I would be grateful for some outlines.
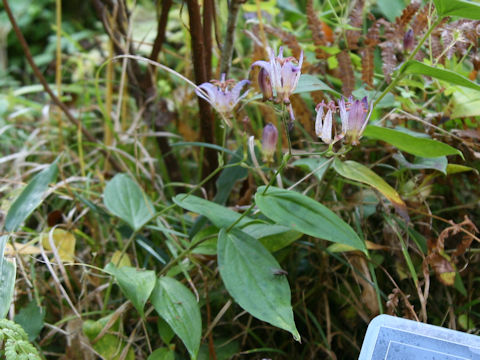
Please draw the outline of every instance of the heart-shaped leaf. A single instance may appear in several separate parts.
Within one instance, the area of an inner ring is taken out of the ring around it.
[[[125,296],[130,300],[142,317],[144,316],[144,307],[154,288],[156,283],[156,276],[154,271],[139,270],[133,267],[125,266],[118,268],[110,262],[105,268],[106,273],[113,275]]]
[[[104,203],[108,210],[126,222],[136,231],[140,229],[144,225],[154,217],[154,208],[149,198],[135,182],[126,174],[117,174],[113,179],[109,181],[104,191]]]

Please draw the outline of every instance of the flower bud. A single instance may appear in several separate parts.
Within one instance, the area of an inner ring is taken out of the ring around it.
[[[275,152],[278,139],[278,130],[273,124],[269,123],[265,127],[263,131],[262,140],[262,148],[263,158],[265,162],[273,162],[273,156]]]
[[[271,83],[268,71],[263,68],[261,68],[258,74],[258,83],[261,91],[263,95],[263,101],[272,100],[273,96],[273,92]]]
[[[403,41],[404,51],[406,51],[407,52],[412,50],[414,45],[414,33],[412,29],[410,29],[405,33]]]

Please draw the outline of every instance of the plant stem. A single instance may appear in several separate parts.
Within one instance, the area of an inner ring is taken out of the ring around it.
[[[270,181],[266,186],[263,192],[262,191],[262,195],[264,195],[268,189],[274,182],[276,178],[281,172],[288,162],[292,155],[290,154],[292,153],[289,153],[285,154],[282,160],[282,162],[280,166],[270,180]]]
[[[123,248],[117,262],[114,264],[117,268],[120,263],[127,250],[134,240],[136,236],[137,232],[138,231],[133,231],[127,242]],[[102,312],[104,314],[106,313],[113,283],[113,277],[111,277],[109,281],[103,303]]]
[[[286,112],[285,106],[286,105],[282,104],[282,120],[285,131],[288,144],[288,153],[291,157],[292,153],[292,150],[291,141],[289,133],[288,125],[286,121],[285,110]]]

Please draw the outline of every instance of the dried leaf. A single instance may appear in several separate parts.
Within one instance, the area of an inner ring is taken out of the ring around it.
[[[67,262],[74,262],[75,245],[76,241],[75,236],[71,233],[65,230],[57,228],[53,230],[52,235],[53,241],[56,248],[59,256],[62,261]],[[43,246],[46,250],[53,250],[50,244],[50,230],[39,235]]]
[[[361,51],[362,63],[362,79],[368,86],[373,87],[374,67],[374,48],[372,47],[366,47]]]
[[[443,47],[440,35],[441,34],[437,31],[432,34],[431,39],[431,50],[433,58],[438,60],[440,63],[444,64],[445,62],[445,57],[442,55],[443,51]]]
[[[350,262],[356,270],[352,272],[357,282],[361,285],[362,289],[361,299],[363,304],[369,309],[371,313],[375,315],[379,313],[379,308],[376,294],[375,289],[372,285],[372,280],[370,272],[368,268],[366,260],[363,255],[350,255]]]
[[[411,27],[416,37],[417,36],[418,36],[426,29],[429,22],[429,15],[431,12],[431,5],[427,4],[418,12],[413,21]]]
[[[307,19],[307,23],[309,28],[312,33],[312,38],[313,42],[316,46],[315,51],[317,59],[325,59],[327,56],[326,52],[319,47],[327,45],[327,40],[324,31],[323,23],[318,19],[314,9],[313,0],[307,0],[306,9]]]
[[[394,45],[391,41],[387,41],[380,44],[382,58],[383,62],[382,69],[386,80],[389,84],[391,80],[391,75],[395,68],[397,64],[397,58],[396,58]]]
[[[478,229],[466,215],[461,223],[457,224],[450,220],[451,225],[442,231],[436,240],[428,240],[428,255],[424,261],[424,266],[429,265],[432,267],[438,278],[442,283],[449,286],[453,286],[455,278],[456,270],[455,264],[458,257],[464,254],[465,252],[470,246],[474,238],[470,234],[474,234],[478,233]],[[460,233],[464,234],[460,242],[457,246],[451,257],[446,254],[445,249],[445,243],[447,239]],[[424,268],[424,274],[427,270]]]
[[[346,49],[337,54],[337,58],[339,65],[339,77],[342,82],[342,94],[346,97],[350,96],[355,88],[355,80],[353,67],[349,53]]]
[[[314,136],[315,134],[313,123],[312,119],[313,117],[309,110],[309,108],[299,94],[294,94],[290,98],[296,119],[304,128],[310,135]]]
[[[352,10],[349,17],[349,25],[356,28],[361,28],[363,23],[363,16],[364,0],[358,0]],[[346,35],[347,47],[350,49],[358,49],[358,41],[362,34],[360,30],[347,30]]]
[[[420,7],[420,3],[416,1],[412,1],[403,11],[401,16],[396,18],[396,22],[395,22],[398,29],[404,29],[406,25],[408,25]]]
[[[282,40],[282,43],[288,47],[291,51],[293,56],[298,59],[300,56],[302,48],[298,42],[297,38],[292,34],[282,29],[272,27],[268,25],[264,25],[264,29],[266,33],[273,35]],[[307,66],[308,64],[305,60],[303,66]]]

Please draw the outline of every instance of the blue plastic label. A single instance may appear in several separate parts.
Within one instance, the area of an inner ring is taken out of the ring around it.
[[[381,315],[373,319],[368,328],[360,355],[359,360],[460,360],[474,359],[480,360],[480,337],[474,335],[413,321],[386,315]]]

